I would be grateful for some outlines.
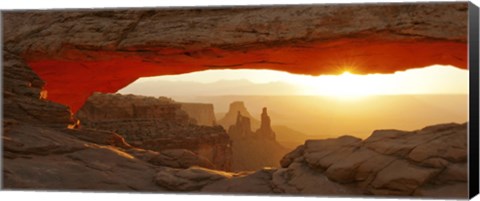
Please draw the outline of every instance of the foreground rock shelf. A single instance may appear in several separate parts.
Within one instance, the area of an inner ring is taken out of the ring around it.
[[[303,145],[285,156],[281,161],[282,168],[276,169],[265,169],[250,173],[230,173],[210,171],[202,168],[191,168],[182,170],[166,168],[159,171],[156,178],[156,183],[161,186],[176,191],[192,191],[212,192],[253,193],[258,194],[271,193],[313,195],[371,195],[396,196],[453,197],[467,197],[467,185],[466,124],[442,124],[411,132],[392,130],[382,130],[376,131],[368,138],[364,140],[349,136],[323,140],[309,140]],[[199,184],[198,178],[206,178]]]
[[[264,169],[253,172],[224,172],[200,167],[211,167],[203,161],[195,158],[179,157],[189,153],[177,153],[176,162],[167,158],[176,153],[162,153],[130,147],[119,135],[111,133],[78,129],[59,130],[54,128],[38,127],[11,121],[3,128],[8,131],[3,137],[4,151],[4,187],[8,189],[81,190],[141,191],[145,192],[180,191],[195,192],[312,195],[390,195],[464,198],[467,194],[466,133],[466,124],[446,124],[429,127],[414,132],[394,131],[377,131],[365,141],[349,136],[323,140],[310,140],[287,155],[281,161],[281,169]],[[92,137],[86,137],[84,133],[90,133]]]

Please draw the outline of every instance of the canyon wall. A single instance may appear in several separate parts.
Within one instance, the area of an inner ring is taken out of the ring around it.
[[[3,51],[3,75],[2,79],[3,83],[3,118],[8,119],[36,124],[46,125],[60,127],[66,127],[75,124],[68,107],[64,105],[47,100],[47,93],[44,89],[45,82],[39,78],[37,74],[32,71],[23,60],[23,59],[6,51]]]
[[[108,94],[94,93],[77,113],[76,116],[81,122],[81,127],[92,128],[103,130],[113,131],[123,136],[130,145],[154,151],[163,151],[169,149],[187,149],[211,161],[216,169],[226,170],[230,170],[231,162],[231,146],[229,137],[223,128],[219,126],[203,126],[195,125],[196,121],[190,118],[187,113],[181,109],[182,105],[168,98],[162,97],[157,98],[132,95]]]
[[[43,87],[44,81],[39,78],[21,58],[4,51],[3,56],[3,87],[2,149],[2,188],[7,189],[64,190],[110,190],[123,191],[136,189],[142,191],[165,191],[150,180],[155,175],[155,168],[147,162],[139,160],[124,152],[123,148],[129,147],[122,138],[114,133],[74,128],[78,126],[67,106],[52,102],[45,99],[47,94]]]
[[[180,103],[181,105],[181,109],[187,113],[190,117],[196,120],[196,124],[199,125],[211,126],[216,125],[216,121],[214,112],[214,108],[213,104],[197,103]]]

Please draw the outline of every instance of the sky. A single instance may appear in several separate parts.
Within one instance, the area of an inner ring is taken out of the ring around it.
[[[468,71],[451,66],[434,65],[427,67],[401,71],[391,74],[378,74],[358,75],[353,72],[347,71],[340,75],[328,75],[316,76],[292,74],[286,72],[269,70],[210,70],[179,75],[175,75],[140,78],[123,89],[119,90],[119,93],[129,93],[143,95],[154,95],[151,90],[166,93],[165,95],[169,95],[168,90],[178,95],[180,89],[182,90],[181,94],[185,95],[190,94],[195,95],[200,91],[196,88],[212,88],[211,92],[203,90],[201,91],[202,95],[236,95],[234,91],[238,91],[239,95],[248,95],[240,90],[231,90],[239,87],[239,82],[243,81],[259,87],[246,91],[251,91],[252,95],[262,95],[257,93],[263,93],[267,95],[302,95],[329,96],[345,98],[373,95],[431,94],[468,94]],[[170,86],[162,91],[162,85],[168,85]],[[185,87],[179,87],[178,83],[183,83]],[[194,86],[198,83],[198,87]]]

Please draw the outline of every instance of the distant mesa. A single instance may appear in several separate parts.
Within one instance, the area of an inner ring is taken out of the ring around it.
[[[235,101],[230,104],[228,112],[225,115],[222,119],[218,120],[218,124],[222,126],[226,129],[227,129],[232,125],[236,124],[236,123],[238,119],[238,114],[242,115],[242,116],[250,119],[250,123],[253,128],[258,128],[260,124],[260,122],[253,117],[248,111],[243,101]]]
[[[231,126],[236,125],[234,129],[237,130],[238,135],[238,126],[246,127],[246,122],[237,123],[238,119],[238,115],[249,119],[250,126],[248,130],[251,130],[257,132],[261,135],[266,135],[264,137],[276,140],[283,146],[293,149],[297,146],[303,143],[306,138],[307,140],[307,135],[289,127],[285,125],[273,124],[272,126],[270,117],[267,112],[267,108],[265,108],[260,117],[261,121],[258,120],[250,114],[245,105],[244,101],[235,101],[230,103],[229,109],[227,113],[221,118],[217,121],[218,125],[222,126],[227,130],[229,130]],[[249,133],[245,129],[240,132],[246,134]],[[232,136],[230,132],[228,133]]]
[[[214,112],[214,108],[213,104],[201,103],[180,103],[181,109],[187,113],[189,117],[193,118],[196,122],[197,125],[213,126],[217,124],[216,121]]]
[[[242,115],[240,111],[238,111],[237,115],[237,119],[235,124],[230,126],[228,130],[229,135],[234,139],[251,138],[255,137],[254,136],[254,134],[251,130],[251,125],[250,118],[247,117]]]

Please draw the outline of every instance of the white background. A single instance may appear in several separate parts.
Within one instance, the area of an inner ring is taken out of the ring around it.
[[[248,5],[271,4],[330,3],[354,3],[377,2],[417,2],[426,0],[405,0],[401,1],[395,0],[336,0],[331,1],[311,0],[220,0],[205,0],[201,1],[185,0],[165,1],[167,0],[70,0],[0,0],[0,9],[37,9],[60,8],[99,8],[106,7],[110,8],[117,7],[147,7],[170,6],[195,6],[218,5]],[[308,198],[302,197],[254,196],[224,196],[202,195],[173,195],[120,193],[99,193],[69,192],[50,192],[2,191],[0,194],[0,200],[79,200],[83,201],[92,200],[117,201],[126,200],[132,201],[163,200],[182,200],[211,201],[222,201],[226,199],[234,201],[243,201],[247,199],[251,201],[312,201],[327,200],[332,201],[357,200],[363,200],[367,201],[374,200],[393,200],[391,199],[343,198],[331,198],[319,197],[315,198],[309,197]],[[479,0],[472,0],[476,5],[480,5]],[[473,200],[480,201],[480,195]],[[437,2],[443,0],[436,0]]]

